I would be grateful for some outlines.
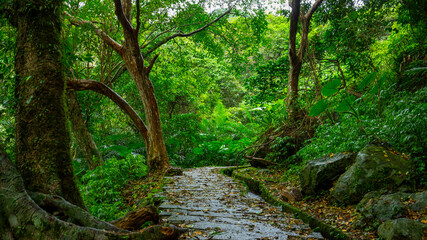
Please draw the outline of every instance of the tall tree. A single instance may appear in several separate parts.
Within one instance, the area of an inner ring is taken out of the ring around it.
[[[228,14],[231,10],[231,8],[226,11],[212,21],[205,21],[188,23],[184,21],[180,23],[174,23],[171,28],[160,30],[165,27],[160,25],[159,29],[155,26],[144,26],[151,20],[147,17],[146,21],[141,21],[141,2],[138,0],[135,2],[136,10],[134,16],[132,13],[132,0],[113,0],[115,8],[115,14],[123,30],[123,36],[124,40],[122,44],[119,43],[99,28],[92,22],[79,20],[70,16],[73,23],[77,25],[91,25],[101,39],[117,53],[122,59],[140,94],[144,109],[146,123],[142,125],[143,129],[140,132],[145,143],[147,152],[147,163],[149,174],[154,175],[164,172],[170,165],[165,146],[162,129],[159,110],[152,83],[149,76],[158,55],[154,56],[147,65],[144,61],[146,56],[148,56],[163,45],[178,37],[190,37],[204,30]],[[146,38],[142,44],[139,42],[142,28],[145,28]],[[188,30],[188,26],[201,26],[184,34],[182,30]],[[196,15],[203,10],[198,7],[192,15]],[[192,17],[182,16],[180,17],[187,19]],[[191,9],[198,5],[190,5]],[[157,10],[152,13],[159,14]],[[135,22],[131,17],[135,16]]]
[[[301,0],[291,0],[290,3],[292,10],[290,18],[289,43],[289,55],[290,67],[289,74],[287,98],[288,116],[291,121],[297,120],[299,111],[298,100],[298,88],[299,78],[302,66],[304,56],[309,46],[308,37],[310,21],[315,11],[316,11],[323,1],[324,0],[316,0],[309,10],[305,14],[301,9]],[[298,24],[299,20],[301,23],[301,39],[299,49],[297,49],[296,44],[296,38],[298,30]]]

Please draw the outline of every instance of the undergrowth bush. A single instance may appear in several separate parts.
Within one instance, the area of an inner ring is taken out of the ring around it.
[[[78,184],[84,201],[90,213],[95,216],[103,220],[108,221],[121,217],[123,214],[129,211],[121,196],[121,191],[129,181],[143,178],[147,172],[147,167],[145,163],[145,159],[139,155],[133,155],[129,153],[123,159],[112,158],[105,160],[104,164],[98,167],[92,171],[81,168],[79,162],[75,161],[75,168],[78,179]]]
[[[203,119],[193,114],[184,114],[174,117],[175,122],[169,121],[166,132],[167,138],[167,146],[172,164],[184,167],[219,166],[230,165],[234,165],[236,155],[243,149],[251,144],[257,128],[256,124],[250,122],[243,124],[237,119],[231,119],[230,113],[221,102],[218,102],[210,116]]]
[[[425,186],[427,184],[427,180],[424,174],[426,167],[427,137],[427,131],[424,130],[427,125],[427,88],[424,88],[414,93],[401,92],[385,94],[383,110],[381,116],[378,115],[378,102],[370,102],[366,101],[354,106],[355,109],[361,113],[360,119],[348,114],[342,115],[339,121],[334,124],[330,123],[325,124],[318,127],[314,137],[308,141],[307,145],[298,152],[305,161],[322,156],[329,153],[347,151],[360,151],[367,143],[378,140],[387,144],[387,146],[404,153],[410,154],[417,166],[417,172],[418,176]]]

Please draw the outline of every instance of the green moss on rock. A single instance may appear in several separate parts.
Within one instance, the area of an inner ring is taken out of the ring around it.
[[[356,161],[338,180],[332,192],[332,196],[340,203],[349,204],[354,204],[359,202],[367,192],[383,189],[393,192],[403,188],[406,190],[414,188],[414,183],[410,177],[413,173],[413,163],[400,155],[395,154],[381,147],[373,145],[368,145],[357,154]]]

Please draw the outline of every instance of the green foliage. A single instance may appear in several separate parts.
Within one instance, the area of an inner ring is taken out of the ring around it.
[[[328,108],[328,104],[327,103],[324,99],[320,99],[316,104],[312,106],[309,112],[309,116],[317,116],[321,114],[323,112]]]
[[[254,103],[264,103],[274,101],[283,95],[284,87],[287,81],[287,74],[289,70],[289,61],[288,56],[282,56],[277,59],[271,60],[264,64],[259,65],[256,69],[256,75],[245,79],[245,85],[246,89],[251,93],[245,96],[245,97],[249,102]]]
[[[323,95],[323,96],[327,97],[331,96],[335,94],[339,91],[339,87],[341,84],[341,80],[337,78],[338,79],[335,79],[326,84],[322,89],[321,92]]]
[[[295,143],[295,141],[292,137],[286,136],[284,137],[278,137],[274,140],[270,146],[270,151],[268,155],[267,154],[267,158],[274,161],[274,162],[288,166],[292,164],[296,164],[299,160],[297,156],[293,154],[295,154],[297,146]]]
[[[14,140],[15,120],[14,122],[15,104],[14,92],[15,84],[14,60],[15,52],[15,30],[8,24],[6,20],[0,18],[0,49],[2,49],[0,52],[0,143],[7,153],[13,160],[14,156]]]
[[[369,98],[362,102],[353,103],[356,112],[360,113],[360,118],[356,118],[351,115],[343,115],[336,124],[325,124],[318,127],[315,135],[299,153],[305,160],[313,159],[332,152],[349,151],[357,151],[364,147],[367,143],[380,139],[387,142],[388,146],[394,149],[412,156],[418,167],[418,173],[423,182],[427,180],[422,176],[422,172],[425,171],[425,152],[427,152],[427,133],[425,130],[427,115],[427,88],[424,88],[412,94],[408,94],[408,92],[394,92],[393,87],[384,93],[385,101],[386,106],[380,118],[375,110],[378,109],[378,102],[374,102]]]
[[[172,124],[165,128],[168,134],[167,143],[168,150],[174,150],[170,157],[174,164],[184,167],[191,167],[217,165],[234,165],[237,153],[246,147],[251,144],[255,132],[253,123],[248,123],[246,126],[239,122],[230,120],[228,111],[221,102],[218,101],[210,117],[211,118],[198,120],[198,117],[191,114],[175,116]],[[169,127],[173,127],[174,132],[169,133]]]
[[[146,175],[147,167],[144,163],[144,159],[142,156],[138,155],[127,154],[124,159],[119,160],[115,158],[112,158],[105,160],[104,165],[98,167],[92,171],[84,169],[78,161],[74,161],[76,166],[74,166],[78,180],[80,190],[85,203],[90,213],[95,216],[104,220],[109,221],[120,217],[129,210],[129,207],[125,205],[121,196],[121,192],[128,183],[129,181],[143,178]]]

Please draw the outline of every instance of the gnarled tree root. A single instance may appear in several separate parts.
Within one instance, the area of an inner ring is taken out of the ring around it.
[[[31,193],[31,197],[24,188],[24,184],[22,179],[18,172],[1,148],[0,150],[0,239],[22,239],[26,240],[35,239],[80,239],[84,240],[89,239],[143,239],[147,240],[154,239],[176,239],[184,230],[171,226],[161,226],[157,225],[149,227],[138,232],[132,232],[118,228],[110,224],[97,219],[92,216],[84,210],[70,203],[59,197],[36,193]],[[56,217],[55,212],[61,212],[65,215]]]
[[[128,213],[123,217],[115,220],[111,222],[113,225],[122,229],[131,230],[138,230],[143,224],[147,222],[151,222],[155,224],[159,224],[160,217],[157,211],[157,208],[151,205],[148,205],[130,212]]]

